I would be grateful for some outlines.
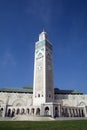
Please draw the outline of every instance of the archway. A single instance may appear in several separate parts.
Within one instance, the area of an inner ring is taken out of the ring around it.
[[[37,108],[36,111],[36,115],[40,115],[40,108]]]
[[[29,114],[30,111],[28,107],[26,110],[27,115],[28,114]]]
[[[17,115],[20,114],[20,109],[18,108],[16,112]]]
[[[0,116],[4,115],[3,114],[3,110],[2,106],[4,103],[4,102],[1,98],[0,101]]]
[[[49,114],[49,107],[45,107],[45,115],[48,116]]]
[[[0,116],[2,117],[3,112],[3,108],[1,108],[0,111]]]
[[[7,116],[10,117],[11,117],[11,109],[8,109],[8,111]]]
[[[77,105],[80,106],[86,106],[86,103],[85,102],[81,102]]]
[[[34,108],[31,109],[31,114],[34,114]]]
[[[55,113],[54,117],[58,117],[58,107],[55,107]]]
[[[21,107],[19,106],[24,106],[25,104],[25,102],[21,99],[17,99],[13,101],[12,106]]]
[[[25,109],[23,107],[21,110],[21,114],[25,114]]]
[[[14,117],[15,113],[15,109],[13,109],[12,112],[11,117]]]

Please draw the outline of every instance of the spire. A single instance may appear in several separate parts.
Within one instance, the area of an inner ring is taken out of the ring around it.
[[[43,27],[43,31],[40,33],[39,37],[39,41],[46,40],[47,39],[48,41],[48,36]]]
[[[43,27],[43,32],[45,32],[44,29]]]

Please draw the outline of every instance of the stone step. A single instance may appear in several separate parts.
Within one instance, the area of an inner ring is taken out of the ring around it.
[[[0,117],[0,121],[8,121],[12,120],[12,118],[6,117]]]
[[[24,115],[18,115],[13,118],[11,119],[14,121],[29,120],[32,121],[46,121],[55,120],[53,118],[49,117],[36,116]]]

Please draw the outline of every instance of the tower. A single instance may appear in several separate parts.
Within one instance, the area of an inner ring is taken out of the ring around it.
[[[34,106],[38,106],[45,103],[49,102],[53,102],[54,100],[54,91],[53,76],[53,70],[52,55],[52,44],[49,42],[47,33],[43,31],[39,36],[39,42],[38,40],[35,44],[35,53],[34,68],[34,81],[33,96],[33,104]]]

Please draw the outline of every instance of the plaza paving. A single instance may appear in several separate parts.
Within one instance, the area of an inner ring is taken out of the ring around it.
[[[58,121],[67,120],[87,120],[87,117],[64,117],[54,118],[48,117],[34,116],[20,115],[18,116],[16,116],[12,118],[6,117],[0,117],[0,121],[57,121],[60,120]]]

